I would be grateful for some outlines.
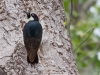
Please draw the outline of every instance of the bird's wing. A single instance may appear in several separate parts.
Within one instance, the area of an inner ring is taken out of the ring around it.
[[[24,37],[24,42],[27,52],[27,56],[28,56],[30,61],[33,62],[37,54],[38,49],[41,42],[41,38],[43,38],[41,36],[36,38],[32,37],[33,38],[29,38],[25,36]]]

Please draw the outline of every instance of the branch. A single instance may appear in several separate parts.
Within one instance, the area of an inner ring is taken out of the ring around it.
[[[70,30],[70,26],[72,19],[73,5],[72,0],[71,1],[71,11],[70,16],[70,20],[67,26],[68,31],[68,35],[71,39]]]
[[[65,26],[68,32],[68,35],[71,40],[70,29],[70,27],[72,19],[73,7],[73,0],[71,0],[71,9],[70,16],[70,20],[67,26]],[[72,50],[74,50],[73,47],[72,40],[70,41]]]
[[[84,4],[82,7],[82,10],[85,12],[87,12],[91,6],[95,4],[96,0],[89,0],[85,3]]]
[[[93,28],[89,29],[89,30],[84,33],[86,33],[92,29],[91,33],[90,33],[86,39],[77,46],[74,50],[74,51],[78,49],[84,42],[88,40],[92,33],[94,29],[95,28]]]
[[[77,4],[74,5],[74,9],[78,14],[78,16],[73,18],[75,19],[74,23],[75,23],[80,19],[84,19],[86,16],[87,12],[91,6],[93,6],[96,2],[96,0],[88,0],[84,3],[83,4],[82,0],[76,0],[78,1]]]

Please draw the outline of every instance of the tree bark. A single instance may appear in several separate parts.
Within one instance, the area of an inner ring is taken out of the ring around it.
[[[76,63],[73,55],[72,50],[70,43],[70,38],[68,38],[66,34],[66,30],[64,27],[63,23],[65,19],[65,15],[63,7],[63,0],[23,0],[0,0],[0,75],[79,75],[78,72],[76,65]],[[23,39],[23,35],[22,30],[23,26],[25,23],[26,17],[24,13],[23,14],[23,10],[31,10],[29,11],[34,12],[39,16],[40,20],[41,25],[42,23],[43,31],[43,36],[41,45],[39,50],[38,51],[39,63],[32,66],[31,65],[27,63],[27,59],[26,56],[27,54],[24,46]]]

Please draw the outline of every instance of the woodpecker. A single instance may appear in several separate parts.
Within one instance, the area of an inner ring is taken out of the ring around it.
[[[38,62],[38,55],[37,54],[39,47],[40,44],[42,39],[42,27],[40,23],[39,24],[39,19],[37,15],[35,13],[31,13],[31,15],[29,12],[23,11],[27,14],[27,18],[30,20],[25,24],[23,31],[23,34],[24,42],[27,53],[27,62],[31,64],[39,63]]]

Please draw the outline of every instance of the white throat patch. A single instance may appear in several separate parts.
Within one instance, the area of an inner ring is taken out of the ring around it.
[[[27,22],[32,21],[30,20],[34,20],[35,19],[31,16],[28,20],[27,18]]]

